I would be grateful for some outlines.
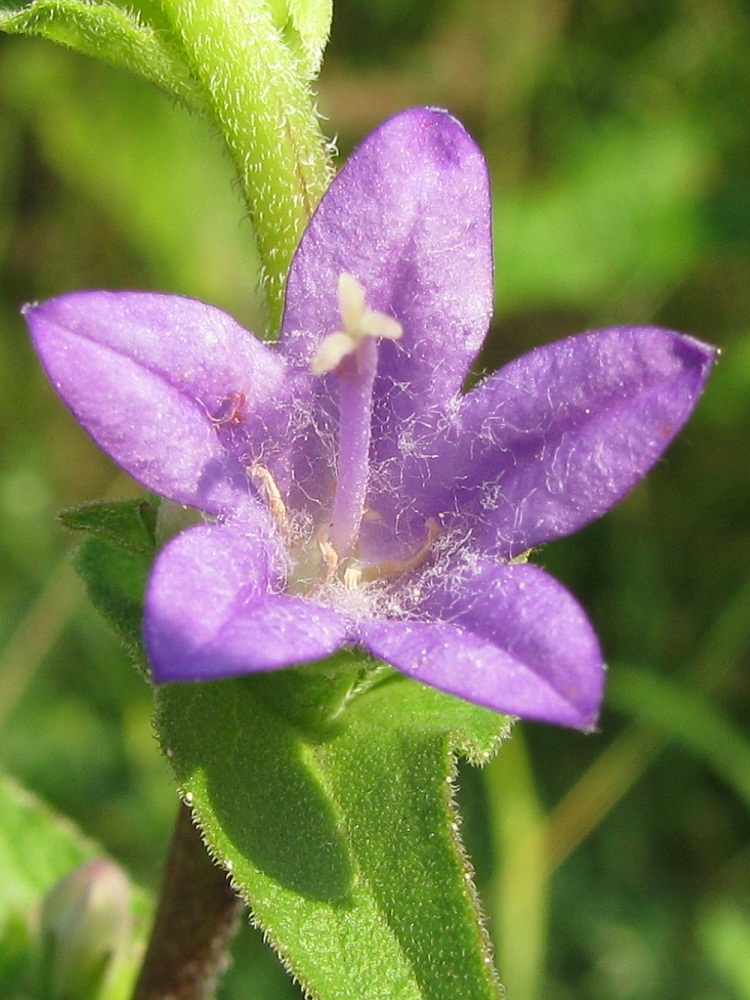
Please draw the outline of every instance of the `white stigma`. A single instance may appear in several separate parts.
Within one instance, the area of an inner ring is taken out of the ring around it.
[[[339,275],[337,290],[342,329],[326,336],[321,343],[311,363],[311,370],[314,375],[319,376],[335,370],[346,356],[353,354],[367,337],[382,337],[393,340],[399,339],[403,333],[402,325],[392,317],[367,307],[364,288],[353,275],[344,272]]]

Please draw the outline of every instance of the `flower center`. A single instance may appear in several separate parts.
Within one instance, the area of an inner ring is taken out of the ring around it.
[[[335,375],[339,407],[339,431],[336,461],[336,487],[329,516],[312,536],[308,532],[304,539],[293,530],[283,497],[270,471],[257,463],[247,469],[263,496],[280,532],[288,544],[295,563],[287,583],[290,592],[316,598],[325,603],[341,603],[352,613],[369,605],[371,595],[366,585],[396,578],[417,569],[431,554],[441,529],[433,518],[426,523],[424,543],[408,557],[368,563],[360,560],[358,541],[366,503],[370,465],[370,450],[374,385],[378,363],[378,338],[397,339],[402,336],[402,327],[395,319],[368,307],[362,285],[350,274],[342,273],[337,281],[341,329],[324,337],[311,363],[312,373],[317,376]]]

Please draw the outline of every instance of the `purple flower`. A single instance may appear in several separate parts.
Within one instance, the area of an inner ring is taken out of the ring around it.
[[[279,348],[272,350],[215,308],[196,301],[149,293],[93,291],[64,296],[26,310],[33,339],[51,380],[82,425],[113,459],[147,488],[208,516],[166,544],[155,562],[146,598],[144,634],[156,682],[219,678],[317,660],[355,643],[410,677],[502,712],[584,728],[596,722],[605,671],[597,639],[580,605],[559,583],[524,559],[528,549],[576,530],[611,507],[646,473],[688,418],[704,386],[716,352],[694,339],[655,328],[617,328],[588,333],[534,350],[462,395],[462,386],[487,330],[492,302],[490,209],[485,161],[463,128],[445,112],[416,108],[390,119],[360,146],[331,185],[303,237],[291,268]]]

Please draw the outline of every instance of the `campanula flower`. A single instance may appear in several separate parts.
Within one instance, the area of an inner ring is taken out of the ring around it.
[[[582,608],[563,586],[525,559],[530,549],[574,531],[605,512],[643,477],[688,418],[704,386],[716,352],[694,339],[651,327],[604,329],[536,349],[463,393],[463,385],[489,326],[493,285],[488,177],[482,154],[457,121],[441,110],[413,109],[386,122],[357,149],[329,188],[302,237],[289,274],[279,346],[270,348],[214,307],[190,299],[149,293],[92,291],[66,295],[26,310],[35,346],[54,386],[86,430],[117,463],[151,491],[204,513],[204,522],[172,538],[156,558],[146,597],[144,635],[156,682],[220,678],[318,660],[354,644],[410,677],[502,712],[584,728],[594,725],[601,699],[604,670],[599,644]]]

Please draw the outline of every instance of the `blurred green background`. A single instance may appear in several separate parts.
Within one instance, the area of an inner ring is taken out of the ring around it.
[[[577,331],[619,323],[653,323],[683,330],[720,345],[724,352],[696,417],[648,480],[606,519],[535,557],[582,598],[598,629],[612,670],[600,733],[587,736],[528,724],[486,772],[462,770],[464,827],[510,1000],[749,1000],[750,988],[750,471],[747,442],[750,396],[750,1],[740,0],[335,0],[333,35],[319,86],[319,105],[343,155],[382,118],[411,104],[445,105],[464,121],[487,153],[494,187],[498,309],[480,369],[487,370],[536,345]],[[150,695],[107,629],[89,608],[68,561],[74,541],[55,521],[56,511],[96,498],[133,495],[136,488],[107,463],[62,408],[35,364],[18,311],[20,303],[86,287],[159,289],[208,299],[251,327],[259,325],[252,238],[227,160],[206,127],[138,80],[40,41],[0,37],[0,766],[96,837],[145,886],[155,888],[176,805],[174,789],[150,728]],[[221,998],[281,1000],[299,995],[249,928],[240,935]]]

